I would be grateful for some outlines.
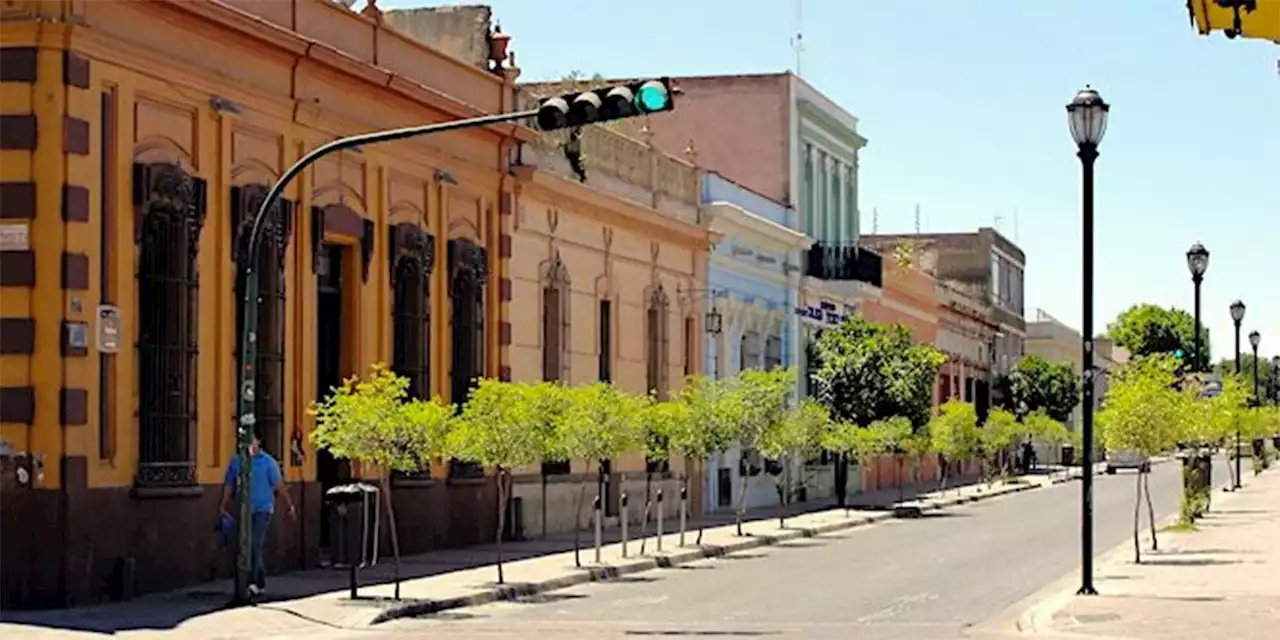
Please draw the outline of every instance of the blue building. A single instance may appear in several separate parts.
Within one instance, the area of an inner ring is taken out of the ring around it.
[[[714,307],[722,316],[721,331],[707,335],[705,372],[718,378],[729,378],[746,369],[766,369],[796,365],[801,361],[799,298],[803,254],[811,240],[795,228],[794,211],[714,173],[707,172],[702,185],[703,215],[719,238],[709,261],[705,304],[708,311]],[[734,447],[727,453],[707,461],[704,505],[708,511],[732,510],[747,477],[745,502],[748,508],[777,503],[773,479],[763,471],[768,464],[757,452]]]

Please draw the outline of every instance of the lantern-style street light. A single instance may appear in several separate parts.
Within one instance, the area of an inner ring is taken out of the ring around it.
[[[1241,372],[1241,364],[1240,360],[1241,350],[1241,328],[1246,310],[1245,304],[1241,300],[1236,300],[1230,306],[1230,313],[1234,327],[1235,348],[1234,361],[1235,374],[1238,376]],[[1240,433],[1238,420],[1235,436],[1235,477],[1233,490],[1241,488],[1242,459],[1241,431]]]
[[[1093,580],[1093,519],[1092,496],[1094,380],[1093,329],[1094,301],[1094,166],[1098,155],[1098,147],[1105,134],[1110,108],[1097,91],[1086,85],[1067,106],[1070,133],[1077,146],[1077,154],[1082,166],[1082,286],[1083,290],[1082,347],[1083,378],[1082,391],[1082,468],[1081,521],[1082,584],[1078,591],[1079,595],[1097,595]]]
[[[1190,247],[1186,254],[1187,265],[1192,276],[1194,291],[1194,356],[1193,367],[1195,372],[1204,372],[1204,362],[1201,345],[1201,285],[1208,266],[1210,254],[1208,250],[1201,244],[1197,242]]]

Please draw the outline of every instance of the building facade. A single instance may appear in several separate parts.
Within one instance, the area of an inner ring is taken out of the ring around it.
[[[557,381],[575,385],[608,382],[627,392],[665,397],[677,391],[686,377],[703,371],[704,305],[698,294],[705,289],[710,234],[700,211],[701,173],[690,161],[663,153],[644,138],[635,139],[599,126],[585,128],[578,144],[587,160],[585,181],[578,176],[564,155],[564,134],[548,132],[521,150],[516,188],[519,204],[512,223],[511,290],[502,292],[511,309],[510,358],[513,381]],[[690,511],[696,513],[702,500],[702,461],[673,460],[667,465],[648,463],[639,451],[599,465],[582,459],[516,471],[513,496],[522,502],[520,527],[526,536],[571,532],[577,524],[585,526],[590,509],[577,501],[583,482],[591,484],[588,501],[603,470],[603,506],[609,525],[616,523],[622,489],[637,499],[660,488],[669,496],[678,496],[681,482],[688,479]],[[662,505],[670,519],[678,514],[678,500],[666,500]],[[632,506],[629,517],[638,522],[644,510]]]
[[[858,119],[793,73],[684,77],[672,78],[682,91],[678,109],[651,125],[655,143],[672,154],[686,148],[696,148],[699,165],[795,212],[795,228],[815,241],[801,258],[798,302],[794,310],[801,320],[795,348],[804,353],[823,327],[838,323],[847,315],[858,312],[863,301],[881,296],[882,260],[878,254],[858,248],[858,170],[860,153],[868,142],[858,131]],[[805,469],[813,479],[807,496],[822,498],[834,493],[834,469],[826,455]],[[798,360],[800,394],[807,393],[809,358]],[[857,481],[844,484],[855,492]]]
[[[8,2],[3,9],[3,216],[6,227],[24,227],[29,246],[8,246],[0,257],[3,313],[0,435],[13,453],[2,461],[4,606],[80,604],[173,588],[226,575],[230,567],[207,528],[216,514],[223,472],[235,451],[235,270],[248,221],[269,184],[304,153],[343,135],[510,110],[516,72],[498,59],[491,72],[467,65],[382,26],[375,6],[362,15],[325,0],[255,3],[192,2],[74,3]],[[463,401],[475,379],[509,371],[505,308],[515,180],[506,169],[516,146],[536,137],[529,129],[505,126],[365,148],[324,158],[299,175],[268,217],[262,252],[253,258],[262,274],[256,416],[266,449],[279,460],[300,517],[277,522],[267,546],[269,571],[316,565],[327,542],[323,529],[323,490],[360,472],[313,448],[307,407],[345,377],[384,361],[411,380],[411,394]],[[474,467],[441,463],[398,482],[394,496],[404,552],[490,539],[494,525],[492,484]]]
[[[712,251],[705,292],[701,295],[709,312],[713,308],[721,317],[721,331],[706,336],[706,371],[720,379],[731,378],[743,370],[788,367],[798,363],[799,318],[794,312],[798,295],[800,257],[809,244],[807,236],[791,227],[792,211],[717,174],[706,173],[703,182],[703,211],[718,241]],[[770,472],[785,474],[785,480],[804,471],[799,464],[790,469],[779,468],[776,461],[762,460],[758,453],[736,446],[706,462],[704,507],[708,512],[734,509],[741,495],[747,508],[776,504],[777,496]]]

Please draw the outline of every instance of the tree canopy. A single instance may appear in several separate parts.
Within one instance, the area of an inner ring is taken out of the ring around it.
[[[1175,388],[1177,360],[1171,356],[1157,354],[1136,358],[1116,372],[1108,389],[1105,406],[1097,415],[1097,424],[1101,442],[1109,451],[1133,451],[1148,455],[1157,455],[1185,439],[1192,394]]]
[[[1195,339],[1194,318],[1190,313],[1176,308],[1165,308],[1146,303],[1135,305],[1119,314],[1107,329],[1108,336],[1119,346],[1125,348],[1135,357],[1157,354],[1172,354],[1180,350],[1191,362],[1210,363],[1210,350],[1209,329],[1201,323],[1201,346],[1203,357],[1195,361]]]
[[[1018,360],[1013,369],[999,381],[1005,389],[1005,393],[1000,394],[1005,408],[1021,419],[1035,412],[1041,412],[1060,422],[1067,422],[1080,399],[1080,377],[1069,363],[1052,362],[1040,356],[1028,355]]]
[[[833,420],[867,426],[878,420],[899,416],[906,418],[917,428],[927,424],[931,415],[933,391],[938,369],[946,357],[933,345],[913,343],[908,329],[901,324],[887,325],[871,323],[855,313],[839,325],[825,330],[816,345],[817,369],[813,376],[816,397],[829,408]]]

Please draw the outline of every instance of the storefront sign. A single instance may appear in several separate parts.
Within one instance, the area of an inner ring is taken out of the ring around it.
[[[120,346],[120,309],[112,305],[101,305],[98,309],[97,336],[97,343],[99,351],[103,353],[118,353]]]
[[[843,304],[839,305],[826,301],[821,301],[816,304],[808,301],[795,309],[796,314],[805,320],[824,325],[837,325],[842,323],[847,317],[859,313],[856,305]]]
[[[25,223],[7,223],[0,226],[0,251],[26,251],[30,250],[29,234],[29,226]]]

